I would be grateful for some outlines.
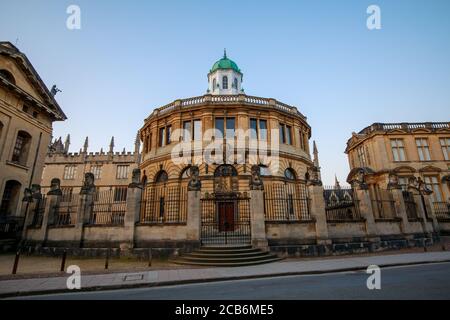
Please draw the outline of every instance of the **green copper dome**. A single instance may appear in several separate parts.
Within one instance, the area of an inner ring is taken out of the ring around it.
[[[222,59],[218,60],[216,63],[215,62],[211,69],[210,72],[213,72],[219,69],[232,69],[237,72],[241,73],[241,71],[235,62],[227,58],[226,53],[226,51],[224,51],[224,55]]]

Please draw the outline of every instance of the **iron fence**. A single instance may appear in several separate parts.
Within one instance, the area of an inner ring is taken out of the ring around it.
[[[109,190],[101,191],[94,193],[94,200],[91,204],[91,207],[89,223],[93,225],[123,225],[126,209],[127,187],[110,187]]]
[[[413,220],[418,218],[417,209],[417,205],[414,199],[414,197],[412,193],[407,191],[402,191],[404,201],[406,209],[406,213],[408,220]]]
[[[251,244],[250,208],[249,199],[246,195],[231,195],[227,197],[217,197],[213,196],[207,198],[201,199],[201,245],[232,245]]]
[[[53,211],[53,218],[54,216],[53,225],[56,226],[62,226],[71,225],[75,224],[76,220],[76,215],[78,210],[79,202],[79,194],[72,194],[71,192],[70,197],[62,198],[58,204],[54,206]]]
[[[382,190],[378,189],[375,194],[371,194],[372,207],[375,219],[395,219],[397,215],[396,216],[395,202],[393,198],[392,193],[388,190]]]
[[[442,220],[450,220],[450,203],[446,202],[433,202],[434,211],[437,219]]]
[[[172,186],[168,186],[157,184],[148,184],[144,191],[141,202],[141,217],[140,219],[141,223],[185,223],[187,218],[187,188],[178,185]]]
[[[359,207],[359,202],[355,194],[351,188],[342,187],[338,188],[332,187],[324,187],[324,192],[325,208],[327,221],[336,222],[356,221],[360,221],[361,217]]]
[[[265,220],[271,222],[307,221],[311,220],[310,209],[310,201],[307,194],[306,184],[302,183],[289,183],[287,184],[274,184],[265,186],[264,197]]]

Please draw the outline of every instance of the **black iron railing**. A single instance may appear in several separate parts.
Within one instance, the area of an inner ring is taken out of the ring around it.
[[[414,197],[412,193],[407,191],[404,191],[402,192],[406,210],[407,217],[409,220],[413,220],[418,218],[417,207],[417,205],[414,199]]]
[[[433,203],[434,211],[435,215],[438,220],[450,220],[450,203],[446,202],[435,202]]]
[[[280,184],[266,185],[265,187],[264,196],[265,220],[271,222],[307,221],[311,221],[310,208],[310,202],[307,194],[306,185],[303,183],[290,183],[286,184]]]
[[[107,190],[94,193],[94,200],[91,205],[91,209],[89,223],[93,225],[123,225],[126,210],[127,188],[125,187],[111,187]]]
[[[141,214],[140,223],[185,223],[187,216],[187,188],[178,185],[172,186],[168,186],[156,184],[150,184],[144,190],[141,202]]]
[[[64,226],[71,225],[75,224],[79,203],[79,194],[72,194],[71,192],[70,197],[65,198],[63,197],[59,203],[53,207],[53,212],[50,214],[53,214],[53,225],[57,227],[60,226]]]
[[[33,217],[31,222],[31,226],[36,227],[40,227],[42,224],[45,209],[46,203],[46,197],[47,196],[43,195],[38,199],[34,199],[34,201],[38,201],[37,202],[32,213]]]

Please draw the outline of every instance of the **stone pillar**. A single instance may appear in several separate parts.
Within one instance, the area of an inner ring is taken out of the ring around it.
[[[358,203],[359,210],[361,217],[365,219],[366,229],[366,233],[370,241],[376,242],[380,240],[378,236],[378,231],[376,225],[370,196],[369,191],[367,185],[363,184],[362,185],[358,185],[354,188],[354,192],[356,192],[356,196]]]
[[[323,187],[321,183],[313,183],[309,182],[308,185],[308,193],[310,201],[310,210],[312,218],[315,220],[316,228],[316,234],[317,244],[328,245],[326,244],[331,244],[331,240],[329,238],[326,217],[325,205],[325,201],[323,195]]]
[[[431,198],[430,194],[426,193],[422,193],[423,201],[428,214],[428,218],[432,219],[433,232],[439,235],[440,231],[440,227],[437,218],[435,214],[432,198]]]
[[[395,207],[396,212],[398,217],[401,218],[400,225],[402,233],[405,235],[405,238],[411,238],[412,236],[412,231],[411,226],[409,222],[407,214],[407,210],[403,195],[403,191],[399,188],[393,188],[390,190],[394,201]]]
[[[201,234],[201,190],[188,190],[187,207],[187,219],[186,228],[187,226],[186,240],[191,241],[198,241],[200,244]]]
[[[140,169],[134,169],[132,183],[128,184],[126,206],[126,211],[124,219],[125,241],[120,244],[121,253],[122,255],[122,250],[126,254],[130,253],[134,246],[134,242],[135,226],[137,222],[139,222],[140,217],[141,203],[143,188],[140,182]]]
[[[24,222],[23,227],[21,238],[22,241],[25,241],[27,237],[27,230],[30,225],[32,222],[34,215],[34,211],[36,204],[36,203],[33,199],[31,191],[31,189],[27,188],[26,188],[24,192],[24,198],[22,199],[21,214],[24,218]]]
[[[84,225],[90,223],[90,219],[94,197],[95,190],[94,179],[94,175],[91,172],[85,173],[85,176],[82,188],[81,188],[78,207],[74,233],[74,242],[78,242],[80,247],[83,247],[84,243]]]
[[[48,236],[48,232],[49,226],[53,224],[54,220],[54,209],[59,203],[61,199],[61,195],[59,194],[50,193],[48,194],[47,194],[44,214],[43,216],[41,229],[43,245],[47,242]]]
[[[264,204],[264,199],[263,190],[250,190],[250,224],[252,247],[260,248],[264,250],[268,250],[268,243],[266,235],[265,225]]]
[[[417,210],[418,216],[421,222],[424,234],[431,238],[433,230],[432,228],[428,223],[425,211],[426,207],[424,206],[425,202],[422,199],[422,197],[420,193],[417,189],[413,188],[409,188],[408,191],[409,191],[413,194],[414,200],[417,205]]]

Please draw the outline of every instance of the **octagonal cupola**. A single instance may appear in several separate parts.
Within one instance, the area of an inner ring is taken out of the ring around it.
[[[243,79],[243,75],[241,71],[235,62],[228,58],[226,54],[226,50],[224,50],[224,55],[221,59],[214,63],[208,75],[208,93],[215,95],[227,95],[238,94],[242,92],[241,85]]]

